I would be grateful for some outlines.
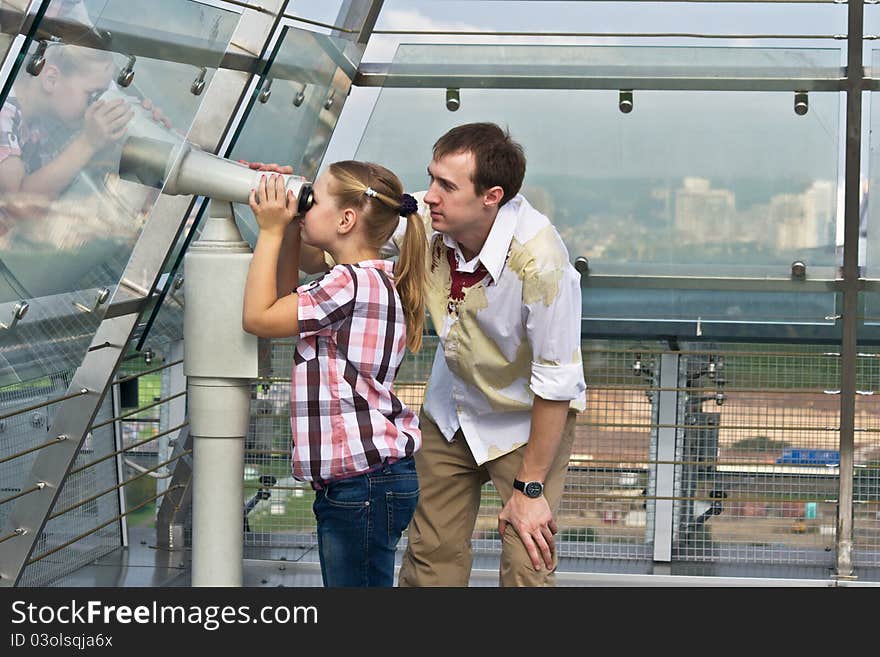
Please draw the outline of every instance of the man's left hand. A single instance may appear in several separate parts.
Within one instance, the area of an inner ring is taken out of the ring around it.
[[[512,525],[526,549],[529,555],[535,570],[542,570],[542,563],[549,570],[554,569],[553,558],[555,551],[554,535],[557,531],[557,526],[545,497],[529,498],[517,491],[513,491],[512,495],[498,516],[498,530],[503,538],[507,524]]]

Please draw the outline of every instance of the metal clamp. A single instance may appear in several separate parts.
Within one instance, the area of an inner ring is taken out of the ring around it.
[[[265,85],[260,92],[258,98],[259,102],[265,104],[269,99],[271,95],[272,77],[266,80]]]
[[[11,322],[8,324],[0,322],[0,329],[5,329],[3,330],[11,329],[26,315],[29,308],[29,304],[26,301],[22,300],[17,302],[13,308]]]
[[[38,76],[43,69],[46,61],[45,54],[48,44],[46,40],[40,40],[34,53],[29,60],[26,66],[26,71],[33,76]]]
[[[305,99],[305,93],[307,86],[306,84],[294,83],[299,88],[294,96],[292,103],[296,107],[300,107],[303,103]]]
[[[134,65],[136,61],[136,57],[134,55],[130,55],[126,64],[120,71],[119,75],[117,77],[117,84],[122,87],[128,87],[134,79]]]
[[[199,74],[192,84],[190,90],[192,94],[198,96],[203,92],[205,85],[205,78],[207,67],[202,66],[200,70]]]
[[[110,292],[108,288],[100,288],[97,295],[94,305],[90,308],[83,304],[78,302],[72,303],[75,307],[83,312],[88,313],[94,312],[100,306],[109,299]]]

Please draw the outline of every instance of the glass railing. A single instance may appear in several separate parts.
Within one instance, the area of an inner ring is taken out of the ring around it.
[[[880,263],[877,258],[880,253],[880,208],[876,202],[871,202],[871,197],[880,187],[880,147],[877,143],[878,128],[880,130],[880,108],[876,105],[880,98],[877,91],[862,95],[865,102],[863,114],[869,117],[870,127],[869,138],[863,138],[863,152],[868,151],[867,171],[862,171],[862,179],[865,183],[862,188],[862,210],[860,224],[860,262],[863,268],[863,275],[867,278],[875,279],[880,277]],[[869,64],[874,77],[880,76],[880,50],[875,50],[871,53]]]
[[[16,305],[28,304],[27,314],[0,336],[0,349],[7,362],[0,363],[0,385],[77,365],[97,327],[160,191],[122,178],[119,174],[120,156],[130,137],[149,137],[180,144],[204,98],[201,92],[220,63],[240,14],[200,3],[166,0],[156,1],[105,0],[79,3],[57,2],[59,6],[87,11],[86,17],[55,12],[41,24],[3,104],[3,135],[0,147],[0,185],[4,186],[0,204],[0,312],[11,317]]]
[[[836,279],[839,260],[835,230],[842,212],[842,120],[840,91],[811,91],[803,97],[782,89],[816,79],[834,89],[842,73],[840,49],[547,46],[543,45],[400,45],[357,151],[357,158],[381,162],[396,171],[411,192],[427,187],[426,169],[434,141],[452,126],[473,121],[495,121],[523,145],[529,163],[522,193],[554,222],[573,259],[587,259],[584,316],[598,331],[603,320],[648,322],[701,321],[724,323],[814,324],[834,327],[835,297],[832,291],[779,289],[791,282],[793,261],[803,262],[807,277],[814,283]],[[673,280],[653,291],[626,285],[600,292],[602,276],[669,277],[704,280],[698,289],[683,289]],[[748,292],[711,281],[720,278],[768,280],[768,287]],[[450,86],[460,105],[451,112],[447,98]],[[667,329],[659,323],[652,331],[662,334]]]

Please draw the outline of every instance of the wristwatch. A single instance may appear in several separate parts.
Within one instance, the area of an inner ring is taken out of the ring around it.
[[[542,496],[544,491],[544,483],[537,481],[524,482],[515,478],[513,484],[514,489],[521,491],[529,498],[537,498]]]

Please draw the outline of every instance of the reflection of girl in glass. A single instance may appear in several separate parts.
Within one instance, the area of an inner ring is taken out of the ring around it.
[[[130,106],[122,99],[110,101],[95,100],[108,88],[114,71],[114,62],[110,53],[71,45],[55,44],[47,47],[45,64],[38,76],[24,74],[19,76],[0,112],[0,192],[29,192],[47,200],[57,198],[100,150],[122,138],[132,114]],[[61,142],[51,139],[49,133],[53,126],[75,131],[71,137]]]

